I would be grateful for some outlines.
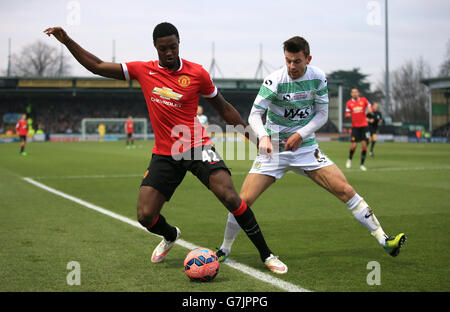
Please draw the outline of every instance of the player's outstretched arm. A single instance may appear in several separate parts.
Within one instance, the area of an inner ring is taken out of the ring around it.
[[[206,98],[208,101],[225,121],[228,124],[236,126],[240,125],[247,129],[246,130],[245,133],[241,133],[247,138],[253,141],[253,143],[257,144],[256,135],[249,133],[249,128],[246,122],[242,118],[238,111],[228,102],[223,97],[219,91],[214,98]]]
[[[104,77],[125,80],[125,79],[121,65],[117,63],[104,62],[100,59],[94,55],[84,49],[80,46],[68,36],[66,32],[60,27],[52,27],[45,30],[43,32],[49,36],[52,35],[59,41],[66,46],[71,53],[80,64],[93,73]]]

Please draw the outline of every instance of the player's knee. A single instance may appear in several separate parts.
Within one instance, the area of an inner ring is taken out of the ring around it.
[[[245,195],[247,194],[240,194],[240,197],[242,200],[243,201],[249,206],[251,206],[253,204],[254,200],[251,198],[247,196]]]
[[[252,206],[255,201],[257,197],[255,194],[255,193],[250,192],[247,188],[246,190],[241,190],[241,192],[239,195],[242,201],[244,201],[248,206]]]
[[[155,214],[149,214],[143,213],[138,212],[137,218],[139,223],[144,227],[147,227],[154,223],[154,222],[156,219],[157,215]]]
[[[222,199],[221,200],[224,204],[230,211],[236,209],[234,208],[239,207],[242,201],[241,199],[234,189],[227,191],[222,195]]]
[[[137,217],[138,222],[143,226],[146,227],[150,226],[155,220],[158,214],[148,207],[143,203],[138,202]]]
[[[241,200],[235,189],[231,179],[228,173],[225,175],[221,175],[219,174],[210,176],[210,189],[216,196],[227,208],[227,209],[231,211],[235,209],[240,206]]]
[[[231,211],[239,207],[242,201],[241,199],[233,187],[229,188],[230,187],[222,187],[219,191],[215,193],[215,194],[228,210]]]

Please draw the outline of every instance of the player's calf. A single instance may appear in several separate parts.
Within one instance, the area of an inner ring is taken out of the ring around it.
[[[252,242],[257,248],[260,254],[260,257],[263,262],[272,254],[269,248],[266,243],[262,233],[253,212],[247,204],[242,200],[239,207],[231,212],[239,225],[244,231]]]
[[[150,232],[159,235],[163,236],[167,241],[175,241],[177,234],[176,228],[168,224],[164,216],[160,214],[160,212],[165,201],[165,197],[155,189],[150,187],[141,187],[139,194],[138,200],[137,211],[137,216],[138,222]]]
[[[346,177],[338,167],[334,164],[329,166],[323,167],[317,170],[310,171],[306,171],[306,173],[312,180],[325,189],[334,195],[338,198],[345,203],[354,196],[356,192],[353,188],[347,181]]]
[[[364,163],[366,158],[367,150],[367,146],[365,146],[362,148],[361,157],[361,164],[359,165],[364,166]]]
[[[352,186],[348,183],[346,181],[334,188],[334,192],[336,196],[337,197],[342,201],[345,203],[346,202],[353,197],[356,193]]]

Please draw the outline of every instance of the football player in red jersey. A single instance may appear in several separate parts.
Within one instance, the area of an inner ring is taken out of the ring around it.
[[[346,105],[345,118],[352,118],[352,126],[351,141],[352,143],[350,148],[349,157],[346,163],[346,168],[350,168],[353,155],[358,143],[361,142],[362,146],[360,169],[366,171],[367,169],[364,165],[365,160],[367,151],[367,147],[369,136],[368,121],[367,123],[366,111],[372,112],[371,105],[365,97],[361,97],[358,88],[352,88],[351,93],[351,99],[347,101]]]
[[[195,117],[200,93],[228,124],[247,126],[235,108],[223,98],[202,66],[179,58],[179,35],[177,29],[171,23],[161,23],[156,26],[153,32],[153,42],[158,54],[158,61],[118,63],[105,62],[82,48],[60,27],[49,28],[44,31],[48,36],[53,35],[66,46],[79,63],[91,72],[105,77],[123,80],[138,79],[145,98],[155,136],[152,159],[143,179],[138,196],[137,219],[149,232],[163,236],[163,240],[155,249],[152,256],[152,262],[161,262],[179,237],[181,232],[177,227],[171,226],[160,212],[165,202],[169,200],[189,169],[205,186],[209,188],[222,203],[235,217],[238,223],[258,250],[261,259],[272,272],[278,273],[281,267],[286,267],[269,249],[253,213],[249,206],[240,198],[234,187],[230,173],[224,162],[216,152],[205,130]]]
[[[26,156],[25,148],[26,142],[26,138],[28,134],[28,124],[26,118],[26,114],[23,114],[20,119],[17,123],[15,128],[16,132],[20,137],[20,153],[22,156]]]
[[[130,141],[132,147],[135,148],[134,141],[134,123],[131,115],[130,115],[125,123],[125,131],[127,135],[126,140],[126,148],[129,149],[130,147]]]

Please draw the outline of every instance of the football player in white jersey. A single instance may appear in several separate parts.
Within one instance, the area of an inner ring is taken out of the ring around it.
[[[403,233],[390,237],[386,235],[370,207],[348,182],[340,169],[325,155],[321,152],[316,141],[314,133],[328,121],[328,98],[327,81],[324,73],[316,67],[309,65],[312,59],[308,43],[304,38],[296,36],[284,42],[284,51],[286,66],[269,75],[264,81],[256,98],[249,117],[249,123],[259,140],[259,152],[242,186],[240,197],[251,206],[258,197],[289,170],[308,177],[344,202],[357,220],[364,225],[391,256],[397,256],[406,239]],[[240,229],[232,214],[229,214],[226,226],[223,243],[217,252],[219,259],[223,261],[228,257],[233,243]],[[287,266],[278,268],[277,273],[282,274],[287,273]],[[263,124],[262,115],[267,112],[266,125]]]

